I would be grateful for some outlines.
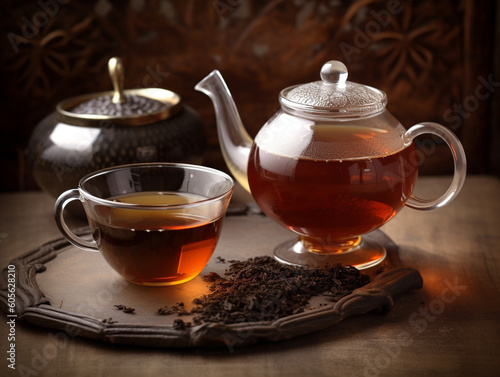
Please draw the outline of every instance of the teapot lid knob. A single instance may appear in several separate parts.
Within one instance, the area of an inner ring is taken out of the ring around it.
[[[321,69],[320,75],[323,82],[327,84],[336,84],[340,86],[344,86],[348,76],[348,71],[346,66],[341,61],[331,60],[324,64]]]
[[[108,62],[108,67],[109,73],[114,89],[114,93],[112,99],[112,103],[122,103],[127,101],[123,93],[124,79],[124,70],[123,66],[122,59],[118,57],[112,57]]]
[[[344,118],[366,116],[382,111],[385,107],[387,100],[385,93],[377,89],[364,85],[348,81],[348,71],[346,65],[340,61],[332,60],[322,66],[320,73],[321,81],[316,81],[304,84],[297,85],[283,89],[280,94],[280,102],[282,106],[286,111],[303,116],[308,116],[324,118],[340,117]]]

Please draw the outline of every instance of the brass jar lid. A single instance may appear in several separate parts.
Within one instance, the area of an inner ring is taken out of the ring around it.
[[[102,126],[103,122],[129,126],[136,126],[154,123],[171,117],[181,110],[181,99],[179,95],[169,90],[158,88],[147,88],[123,90],[124,72],[121,59],[114,57],[109,60],[108,67],[114,90],[110,91],[87,94],[69,98],[58,103],[56,109],[60,121],[78,126]]]

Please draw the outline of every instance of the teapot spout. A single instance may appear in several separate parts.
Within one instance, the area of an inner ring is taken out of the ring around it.
[[[244,127],[233,99],[230,92],[219,71],[214,70],[194,87],[195,89],[209,96],[213,103],[215,110],[219,142],[225,161],[229,169],[237,181],[250,193],[250,190],[247,175],[247,168],[250,151],[253,141],[246,131]]]

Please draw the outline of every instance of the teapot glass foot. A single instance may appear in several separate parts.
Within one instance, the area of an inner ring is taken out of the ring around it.
[[[275,259],[282,263],[301,266],[308,266],[312,268],[324,267],[327,265],[333,266],[337,264],[348,265],[361,269],[368,269],[379,265],[385,260],[387,255],[386,244],[390,244],[391,247],[397,248],[391,240],[380,230],[376,230],[361,237],[351,248],[344,250],[322,252],[318,252],[316,248],[311,248],[309,242],[300,238],[287,241],[277,246],[274,251],[274,255]]]

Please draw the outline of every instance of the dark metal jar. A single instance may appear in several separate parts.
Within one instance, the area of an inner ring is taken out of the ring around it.
[[[202,164],[206,143],[206,137],[201,119],[193,109],[181,103],[181,99],[176,93],[163,89],[153,88],[122,90],[119,83],[124,81],[112,71],[110,63],[110,71],[116,91],[95,93],[71,98],[60,102],[54,111],[39,123],[31,136],[28,155],[36,182],[43,190],[56,197],[66,190],[76,187],[80,179],[85,175],[99,169],[117,165],[140,162],[182,162],[196,164]]]

